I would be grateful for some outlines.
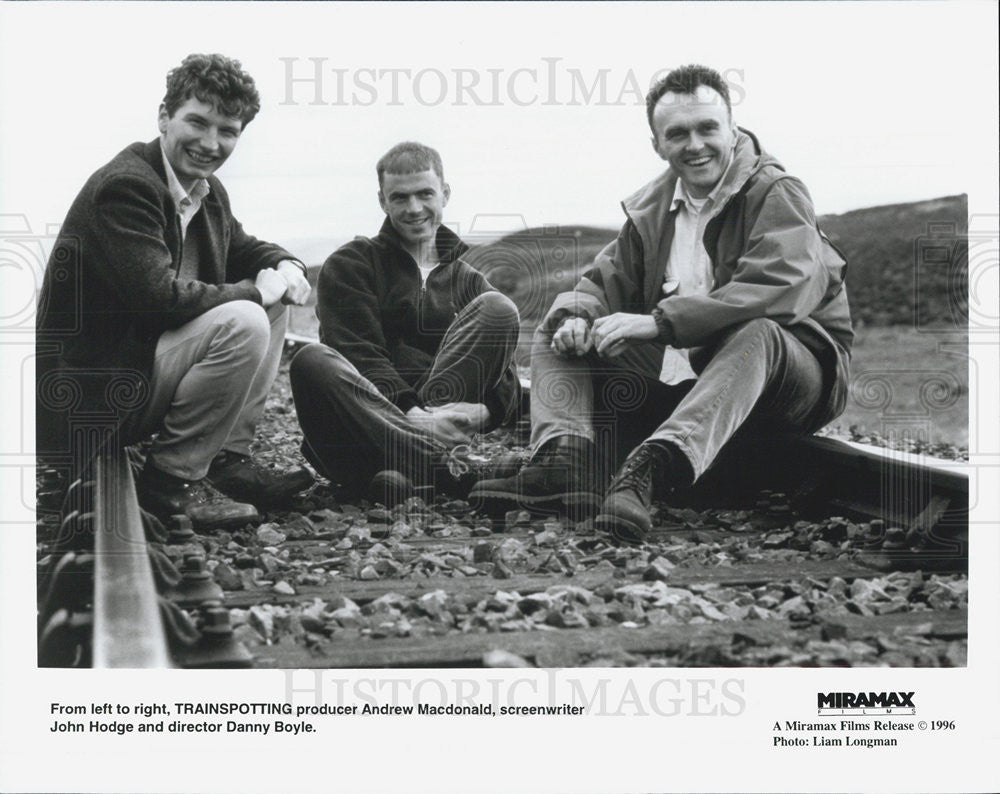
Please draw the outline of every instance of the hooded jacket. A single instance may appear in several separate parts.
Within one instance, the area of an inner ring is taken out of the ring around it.
[[[317,284],[317,310],[321,341],[341,353],[389,400],[404,412],[414,406],[424,407],[415,386],[430,367],[447,330],[461,309],[481,294],[495,289],[485,277],[460,257],[470,248],[453,232],[442,224],[435,235],[440,261],[423,284],[420,271],[413,257],[403,249],[399,235],[387,217],[375,238],[359,236],[333,253],[324,263]],[[519,398],[519,383],[512,367],[496,390],[485,399],[493,419],[507,417]]]
[[[677,212],[671,208],[677,177],[670,169],[621,202],[627,220],[617,238],[600,252],[573,291],[558,295],[541,326],[553,332],[568,315],[593,319],[616,312],[649,313],[658,307],[667,327],[668,343],[679,348],[689,348],[692,367],[699,373],[709,361],[715,344],[728,329],[756,318],[768,318],[784,326],[816,355],[824,371],[823,411],[817,411],[816,428],[840,415],[846,402],[849,361],[853,337],[845,283],[847,260],[818,228],[810,196],[801,180],[788,174],[777,160],[764,152],[753,133],[739,129],[732,163],[725,173],[702,238],[713,268],[714,284],[708,295],[664,296],[662,291]],[[651,377],[656,377],[663,346],[648,344],[639,359],[646,359]]]
[[[248,300],[261,304],[261,296],[253,281],[260,270],[294,257],[279,246],[249,236],[233,216],[226,191],[216,176],[208,177],[210,189],[187,232],[200,234],[200,279],[192,280],[178,277],[183,248],[180,222],[168,186],[159,139],[131,144],[89,178],[71,206],[49,258],[40,295],[36,325],[38,455],[70,453],[70,427],[90,425],[117,430],[124,420],[141,410],[148,396],[156,343],[162,331],[177,328],[214,307],[232,300]]]

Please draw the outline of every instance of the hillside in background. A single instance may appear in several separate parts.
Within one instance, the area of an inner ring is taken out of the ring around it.
[[[879,326],[902,325],[965,328],[967,321],[967,199],[966,195],[870,208],[819,217],[820,226],[849,259],[848,286],[854,323]],[[486,275],[495,286],[515,301],[525,321],[537,321],[558,293],[571,289],[602,247],[615,238],[618,230],[576,226],[527,229],[473,249],[467,258]]]

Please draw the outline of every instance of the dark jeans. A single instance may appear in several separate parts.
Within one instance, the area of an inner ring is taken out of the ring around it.
[[[434,459],[447,451],[445,447],[420,430],[337,350],[320,343],[305,346],[291,362],[290,377],[296,411],[304,434],[303,455],[326,478],[356,491],[365,487],[375,473],[384,469],[396,469],[420,481],[426,481]],[[520,401],[519,384],[512,363],[520,324],[515,304],[497,291],[478,296],[459,312],[446,333],[439,348],[423,373],[402,373],[407,380],[415,383],[419,398],[428,406],[457,402],[484,403],[490,408],[494,426],[514,417]]]

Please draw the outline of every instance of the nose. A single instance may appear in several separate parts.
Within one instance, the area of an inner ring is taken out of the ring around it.
[[[218,131],[213,127],[207,127],[199,137],[199,143],[202,148],[207,151],[214,152],[218,150],[219,146],[219,140]]]
[[[697,132],[691,132],[687,142],[686,149],[690,152],[697,152],[701,150],[704,140]]]
[[[407,200],[406,209],[407,213],[416,214],[422,211],[422,205],[418,198],[414,195],[410,195]]]

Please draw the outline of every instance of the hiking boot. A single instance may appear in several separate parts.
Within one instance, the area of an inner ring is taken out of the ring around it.
[[[231,498],[244,501],[259,507],[284,506],[292,496],[309,487],[315,480],[306,469],[300,467],[284,472],[278,472],[265,468],[251,457],[228,451],[222,451],[214,459],[209,470],[208,479],[214,487]]]
[[[432,485],[436,493],[442,493],[454,499],[467,500],[470,491],[479,479],[482,472],[489,462],[486,458],[470,453],[468,445],[459,445],[445,453],[440,454],[432,460],[430,474],[427,484]]]
[[[650,512],[655,486],[663,482],[668,471],[670,460],[668,452],[661,446],[654,444],[641,444],[627,458],[609,487],[599,514],[594,523],[598,530],[609,533],[616,541],[632,544],[642,544],[652,527]]]
[[[179,478],[162,471],[147,463],[137,479],[136,488],[139,504],[146,511],[164,521],[175,515],[187,515],[195,528],[201,531],[219,530],[259,524],[261,519],[254,505],[236,502],[216,490],[205,480],[192,481]]]
[[[543,513],[566,512],[574,516],[592,515],[600,501],[599,488],[596,484],[596,452],[592,442],[582,437],[566,435],[553,440],[546,444],[526,466],[513,476],[483,480],[476,484],[468,498],[473,505],[495,513],[521,509]]]
[[[411,479],[405,475],[395,470],[383,470],[374,476],[369,486],[367,494],[369,501],[382,504],[390,509],[405,501],[414,495],[414,485]]]

